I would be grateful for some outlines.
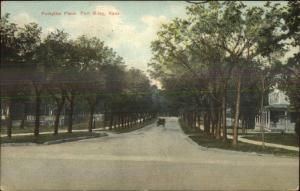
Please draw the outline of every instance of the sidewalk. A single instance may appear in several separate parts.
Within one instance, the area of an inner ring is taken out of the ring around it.
[[[298,151],[299,153],[299,148],[297,147],[284,145],[271,143],[266,143],[265,141],[265,146],[270,147],[280,148],[294,151]],[[251,140],[244,138],[243,137],[239,135],[238,137],[238,141],[251,144],[258,145],[262,145],[262,142],[261,141],[257,141]],[[227,134],[227,138],[229,139],[233,139],[233,136]],[[201,129],[205,130],[204,129],[203,125],[201,125],[200,129]],[[253,133],[257,133],[252,131],[248,132],[249,134]]]
[[[265,142],[265,146],[268,147],[272,147],[285,149],[295,151],[299,151],[299,148],[298,147],[283,145],[279,144],[269,143]],[[244,138],[240,136],[238,136],[238,141],[240,141],[246,143],[257,145],[262,145],[262,142],[258,141],[251,140]],[[227,138],[232,139],[233,139],[233,136],[229,135],[227,135]]]
[[[13,138],[15,136],[29,136],[35,134],[33,133],[18,133],[16,134],[12,134]],[[89,130],[87,129],[76,129],[72,130],[72,132],[86,132]],[[95,128],[91,130],[93,131],[97,130],[96,131],[109,129],[108,125],[107,127]],[[41,135],[42,134],[53,134],[53,131],[49,131],[47,132],[42,132],[38,133]],[[66,130],[61,130],[57,133],[65,133],[69,132],[65,129]],[[8,135],[4,134],[1,134],[1,137],[5,137]],[[119,127],[119,124],[117,124],[112,128]],[[139,119],[135,122],[140,122],[140,120],[142,121],[144,120]]]
[[[35,134],[33,133],[18,133],[16,134],[12,134],[12,137],[19,136],[29,136]],[[72,132],[86,132],[89,130],[85,129],[78,129],[80,130],[76,129],[78,130],[72,130]],[[42,132],[38,133],[41,135],[42,134],[53,134],[53,131],[49,131],[47,132]],[[65,130],[62,130],[57,133],[66,133],[69,131]],[[96,130],[104,130],[104,128],[97,128],[93,129],[93,131]],[[8,135],[4,134],[1,134],[1,137],[5,137]]]

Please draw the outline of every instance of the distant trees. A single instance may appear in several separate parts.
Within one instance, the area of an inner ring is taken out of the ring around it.
[[[134,69],[127,70],[123,60],[114,50],[108,47],[99,38],[93,37],[81,36],[75,39],[70,39],[68,34],[60,30],[53,31],[42,40],[40,35],[42,30],[37,24],[33,23],[20,27],[9,21],[9,16],[8,14],[1,18],[1,56],[1,90],[2,93],[1,102],[7,105],[3,108],[8,108],[7,129],[7,135],[11,138],[12,130],[12,112],[13,103],[17,102],[34,101],[35,105],[35,122],[34,135],[38,137],[40,129],[41,104],[44,102],[53,105],[55,108],[54,113],[55,117],[54,128],[54,134],[57,135],[59,131],[60,117],[64,108],[67,110],[65,117],[68,121],[67,125],[68,132],[71,133],[73,128],[75,106],[79,103],[85,107],[84,111],[89,114],[87,126],[87,130],[91,133],[94,126],[94,115],[96,110],[105,112],[105,119],[110,118],[110,130],[114,126],[124,127],[122,121],[126,120],[127,125],[136,123],[138,119],[147,118],[151,118],[155,116],[154,111],[146,108],[151,108],[152,100],[152,92],[149,81],[145,74],[140,70]],[[117,114],[119,115],[119,119],[116,118]]]

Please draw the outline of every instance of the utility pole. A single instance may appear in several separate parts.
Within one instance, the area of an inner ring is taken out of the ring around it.
[[[263,119],[262,121],[263,117],[263,108],[264,100],[265,84],[265,80],[263,76],[263,74],[261,80],[262,84],[262,92],[261,99],[260,114],[260,127],[261,133],[262,143],[262,147],[265,148],[264,134]]]

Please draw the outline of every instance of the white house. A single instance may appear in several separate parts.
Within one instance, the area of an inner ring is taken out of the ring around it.
[[[261,126],[261,122],[263,127],[263,128],[268,131],[292,132],[294,132],[294,127],[295,123],[293,122],[292,121],[291,112],[289,112],[289,107],[290,103],[288,97],[281,91],[276,88],[275,88],[273,92],[272,92],[268,95],[268,99],[269,105],[265,106],[261,116],[257,116],[255,120],[255,128],[256,130],[260,130]]]

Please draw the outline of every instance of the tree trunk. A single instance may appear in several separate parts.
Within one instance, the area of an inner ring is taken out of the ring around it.
[[[211,127],[211,119],[210,112],[206,112],[204,118],[204,132],[209,135],[210,135]]]
[[[27,103],[24,103],[24,108],[22,117],[20,125],[20,129],[24,129],[25,125],[25,121],[27,116],[28,107]]]
[[[55,117],[54,130],[54,134],[56,135],[58,134],[58,130],[60,118],[60,116],[65,100],[63,97],[60,101],[58,99],[57,102],[57,109],[55,113]]]
[[[261,132],[262,144],[263,149],[265,146],[264,134],[263,119],[263,112],[264,98],[265,86],[265,82],[264,78],[260,79],[262,80],[262,92],[261,96],[260,111],[260,128]]]
[[[103,126],[105,130],[106,128],[106,121],[107,115],[106,108],[104,108],[103,121]]]
[[[240,104],[240,98],[241,82],[241,78],[239,75],[237,82],[237,92],[236,96],[235,113],[234,119],[233,134],[233,145],[237,145],[238,139],[238,130],[239,120]]]
[[[133,114],[131,113],[129,117],[130,123],[130,127],[133,127]]]
[[[248,123],[248,119],[245,119],[244,122],[245,132],[245,136],[247,133]]]
[[[141,124],[142,123],[141,119],[141,115],[142,114],[138,113],[138,123]]]
[[[138,124],[137,123],[137,118],[138,120],[137,113],[134,113],[134,125]]]
[[[193,129],[196,130],[196,125],[197,117],[197,113],[195,112],[193,112]]]
[[[225,82],[224,87],[222,98],[222,135],[223,141],[226,141],[227,139],[227,132],[226,117],[226,110],[227,94],[227,82]]]
[[[116,112],[113,118],[113,127],[116,128],[117,128],[117,124],[118,114]]]
[[[92,132],[93,127],[94,117],[95,106],[94,105],[90,105],[90,110],[88,127],[88,131],[91,132]]]
[[[132,121],[131,117],[132,117],[130,113],[128,116],[128,125],[130,129],[131,127],[131,119]]]
[[[199,113],[198,118],[198,128],[200,131],[201,127],[201,113]]]
[[[40,121],[40,108],[41,100],[39,95],[35,95],[38,97],[36,97],[36,101],[35,116],[35,125],[34,132],[34,136],[38,136],[39,135]]]
[[[8,98],[8,102],[7,100],[8,104],[7,105],[8,109],[8,113],[7,118],[8,116],[7,121],[7,137],[10,139],[12,135],[12,110],[11,112],[12,108],[12,102],[11,98]]]
[[[40,122],[40,107],[41,103],[40,90],[39,91],[38,87],[35,86],[36,101],[35,112],[35,122],[34,135],[36,138],[39,134]]]
[[[207,123],[208,119],[208,116],[206,111],[204,114],[204,132],[207,133],[209,128],[208,125],[208,121]]]
[[[134,120],[132,112],[130,115],[130,127],[133,127],[133,122]]]
[[[124,126],[124,113],[122,111],[121,116],[121,127],[123,130]]]
[[[215,121],[212,117],[211,120],[211,129],[210,134],[213,136],[215,136]]]
[[[122,122],[121,117],[121,113],[119,111],[118,116],[118,129],[121,129]]]
[[[127,128],[127,115],[125,113],[123,117],[124,117],[124,128]]]
[[[125,127],[128,128],[129,128],[129,119],[128,112],[125,117]]]
[[[216,134],[216,126],[217,118],[215,108],[216,106],[217,105],[213,103],[211,99],[210,104],[210,113],[209,117],[210,115],[211,127],[211,132],[210,130],[211,135],[215,136]]]
[[[114,113],[110,112],[109,125],[109,129],[112,130],[113,126],[113,114]]]
[[[68,133],[72,133],[73,120],[74,104],[74,96],[71,96],[70,100],[69,101],[68,116]]]
[[[217,114],[216,130],[216,135],[215,133],[216,139],[220,139],[220,131],[221,117],[221,111],[219,108]]]
[[[212,123],[211,125],[211,115],[209,111],[208,114],[207,121],[208,131],[207,130],[208,135],[210,135],[210,131]]]

